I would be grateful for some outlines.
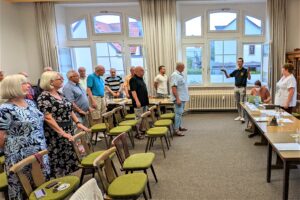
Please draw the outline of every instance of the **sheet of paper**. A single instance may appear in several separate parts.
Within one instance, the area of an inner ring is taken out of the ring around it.
[[[258,122],[267,122],[268,121],[268,117],[255,117],[254,120]]]
[[[274,143],[275,148],[279,150],[280,151],[300,151],[300,144],[296,143]]]
[[[293,123],[293,121],[289,119],[283,118],[282,119],[281,117],[280,122],[287,123]]]

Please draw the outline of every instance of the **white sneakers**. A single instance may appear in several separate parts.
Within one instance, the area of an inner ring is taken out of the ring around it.
[[[244,122],[246,120],[242,117],[239,116],[234,119],[236,121],[240,121]]]

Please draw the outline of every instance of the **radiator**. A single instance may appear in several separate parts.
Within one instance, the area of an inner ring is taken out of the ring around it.
[[[233,90],[206,90],[202,91],[191,91],[190,94],[190,100],[187,104],[186,110],[231,110],[236,109],[236,107]]]

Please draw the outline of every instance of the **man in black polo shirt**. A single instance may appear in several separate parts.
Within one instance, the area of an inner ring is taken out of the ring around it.
[[[149,101],[147,89],[146,85],[143,79],[144,74],[144,70],[141,66],[137,66],[135,69],[135,75],[131,78],[129,83],[130,85],[131,97],[134,110],[136,117],[137,120],[139,120],[138,126],[138,130],[143,132],[146,130],[142,129],[145,127],[141,127],[141,115],[145,112],[147,111],[147,107],[149,103]],[[139,133],[137,133],[136,138],[141,139],[145,137]]]
[[[242,66],[244,62],[243,58],[238,58],[237,64],[238,66],[238,68],[228,75],[227,71],[224,69],[220,70],[223,71],[225,74],[226,78],[229,78],[234,77],[235,79],[235,86],[234,90],[235,98],[238,110],[239,116],[234,119],[234,120],[243,122],[245,121],[243,112],[241,108],[240,102],[244,102],[245,100],[246,95],[247,79],[247,77],[249,81],[251,79],[250,68],[248,68],[248,70]]]

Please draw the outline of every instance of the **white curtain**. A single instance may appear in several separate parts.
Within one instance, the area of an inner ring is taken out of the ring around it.
[[[269,58],[270,64],[269,77],[269,84],[271,88],[273,97],[275,96],[276,82],[280,79],[281,75],[281,66],[285,63],[286,45],[286,28],[287,20],[286,22],[287,4],[287,0],[267,0],[267,23],[270,36],[270,51]]]
[[[56,33],[55,12],[55,7],[53,2],[43,2],[41,3],[35,3],[35,7],[37,22],[39,39],[40,41],[42,60],[43,64],[42,68],[49,66],[53,68],[54,70],[58,70],[58,59],[56,47]]]
[[[166,67],[168,77],[174,71],[176,62],[176,0],[139,0],[140,3],[142,20],[144,36],[144,47],[146,54],[146,64],[149,78],[148,83],[149,93],[154,95],[154,88],[153,86],[155,77],[158,72],[158,67],[161,65],[167,66]]]

